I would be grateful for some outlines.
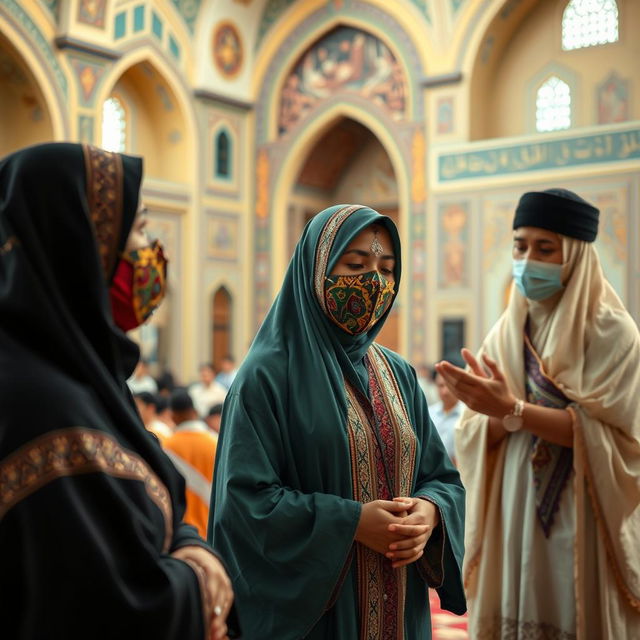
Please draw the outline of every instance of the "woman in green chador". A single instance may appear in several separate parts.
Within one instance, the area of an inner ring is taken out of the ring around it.
[[[373,342],[389,313],[399,287],[401,270],[399,237],[393,221],[366,207],[339,204],[320,213],[308,224],[298,244],[279,295],[258,334],[225,402],[217,459],[210,531],[214,546],[227,558],[243,628],[248,639],[429,640],[431,633],[427,588],[436,587],[443,607],[461,615],[466,607],[461,578],[463,544],[464,490],[428,414],[427,406],[414,371],[399,355]]]

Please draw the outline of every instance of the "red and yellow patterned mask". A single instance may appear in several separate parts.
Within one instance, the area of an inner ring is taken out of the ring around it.
[[[159,306],[163,299],[166,291],[167,262],[161,244],[156,240],[150,246],[139,249],[122,256],[117,268],[110,290],[110,296],[114,321],[119,328],[126,332],[143,324]]]
[[[325,298],[328,315],[341,329],[352,335],[356,335],[364,333],[371,329],[391,306],[394,294],[394,283],[386,279],[375,270],[364,274],[354,275],[339,275],[327,277],[325,281]]]

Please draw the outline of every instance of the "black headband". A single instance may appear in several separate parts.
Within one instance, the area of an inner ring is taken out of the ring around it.
[[[513,229],[525,226],[542,228],[584,241],[593,242],[597,235],[599,214],[599,210],[581,198],[577,194],[565,189],[551,189],[540,192],[528,192],[522,195],[516,208],[513,224]]]

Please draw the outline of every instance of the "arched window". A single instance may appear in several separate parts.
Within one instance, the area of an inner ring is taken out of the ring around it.
[[[618,41],[618,8],[615,0],[571,0],[565,8],[562,21],[562,46],[564,50],[570,50]]]
[[[215,139],[215,173],[217,178],[227,179],[231,178],[231,156],[232,152],[231,145],[231,140],[229,135],[226,130],[221,130],[217,135]]]
[[[102,124],[102,146],[105,150],[117,152],[123,152],[126,148],[126,116],[125,111],[120,101],[115,97],[110,97],[103,103]]]
[[[221,360],[232,352],[232,297],[229,291],[223,285],[217,289],[213,295],[212,306],[212,361],[217,369]]]
[[[536,103],[536,131],[541,132],[553,131],[570,128],[571,124],[571,100],[570,89],[567,83],[566,83],[556,76],[551,76],[538,88]]]

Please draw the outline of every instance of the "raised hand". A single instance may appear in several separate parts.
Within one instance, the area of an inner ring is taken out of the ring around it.
[[[512,410],[516,400],[515,396],[510,392],[503,374],[495,361],[485,354],[482,358],[486,371],[467,348],[460,352],[472,371],[466,371],[450,363],[444,361],[435,365],[436,370],[442,377],[449,390],[460,400],[471,409],[485,415],[497,418],[501,418]]]

